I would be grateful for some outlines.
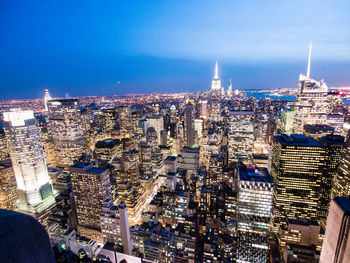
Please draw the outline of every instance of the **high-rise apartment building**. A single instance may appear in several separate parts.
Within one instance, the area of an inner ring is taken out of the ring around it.
[[[237,262],[267,262],[268,258],[268,241],[267,234],[269,230],[272,212],[273,194],[273,180],[266,168],[247,167],[241,163],[238,166],[238,203],[237,207],[238,213],[237,230],[238,234],[237,251]]]
[[[78,222],[78,232],[84,236],[88,237],[97,241],[102,242],[100,219],[100,215],[104,204],[104,200],[112,199],[112,195],[109,170],[105,168],[98,168],[93,166],[93,164],[87,164],[79,162],[71,166],[69,169],[71,176],[73,194],[75,203]]]
[[[48,123],[49,133],[52,138],[55,150],[55,165],[61,167],[66,167],[71,165],[80,158],[85,151],[85,141],[83,125],[81,115],[80,107],[78,99],[61,99],[57,100],[52,100],[48,101]]]
[[[185,138],[186,146],[191,147],[194,145],[195,136],[195,132],[194,123],[195,113],[193,105],[189,103],[189,104],[186,105],[185,110],[184,116]]]
[[[39,127],[32,111],[13,111],[4,113],[4,126],[14,173],[16,178],[18,197],[17,209],[37,217],[44,225],[47,217],[47,209],[53,205],[55,201],[53,194],[53,190],[51,180],[46,165],[43,144],[41,139]]]

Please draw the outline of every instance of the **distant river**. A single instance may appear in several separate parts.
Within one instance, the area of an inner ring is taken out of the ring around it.
[[[296,96],[277,96],[272,94],[274,93],[270,92],[246,92],[246,94],[248,98],[252,96],[258,99],[263,99],[267,97],[271,98],[272,99],[285,100],[290,101],[294,101],[296,100]]]

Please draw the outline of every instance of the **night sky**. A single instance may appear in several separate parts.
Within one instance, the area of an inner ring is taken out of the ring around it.
[[[311,76],[317,79],[323,78],[331,86],[350,86],[350,0],[272,1],[268,0],[236,1],[188,1],[176,0],[154,1],[29,1],[0,1],[0,99],[43,97],[45,88],[49,89],[52,96],[64,96],[68,91],[71,96],[90,95],[107,95],[128,93],[159,92],[202,91],[209,88],[213,75],[215,60],[219,61],[219,73],[223,84],[226,88],[231,76],[234,88],[242,89],[296,87],[299,73],[306,71],[308,43],[313,40]]]

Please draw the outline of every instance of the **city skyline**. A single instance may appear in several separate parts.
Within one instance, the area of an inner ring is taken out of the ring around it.
[[[0,6],[5,12],[0,18],[0,91],[0,262],[36,263],[73,262],[96,263],[307,263],[350,263],[350,56],[350,4],[349,0],[271,1],[186,1],[182,0],[131,2],[117,0],[49,3],[24,0],[20,2],[1,2]]]

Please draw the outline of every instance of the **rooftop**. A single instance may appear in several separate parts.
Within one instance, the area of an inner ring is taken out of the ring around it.
[[[274,136],[275,140],[276,140],[283,146],[297,146],[316,147],[324,147],[322,144],[318,142],[314,139],[304,134],[294,134],[290,135],[282,134],[283,135],[278,135]]]
[[[273,183],[273,180],[269,173],[267,168],[261,167],[248,167],[242,163],[241,162],[238,166],[240,180],[247,181],[264,182],[269,183]]]

